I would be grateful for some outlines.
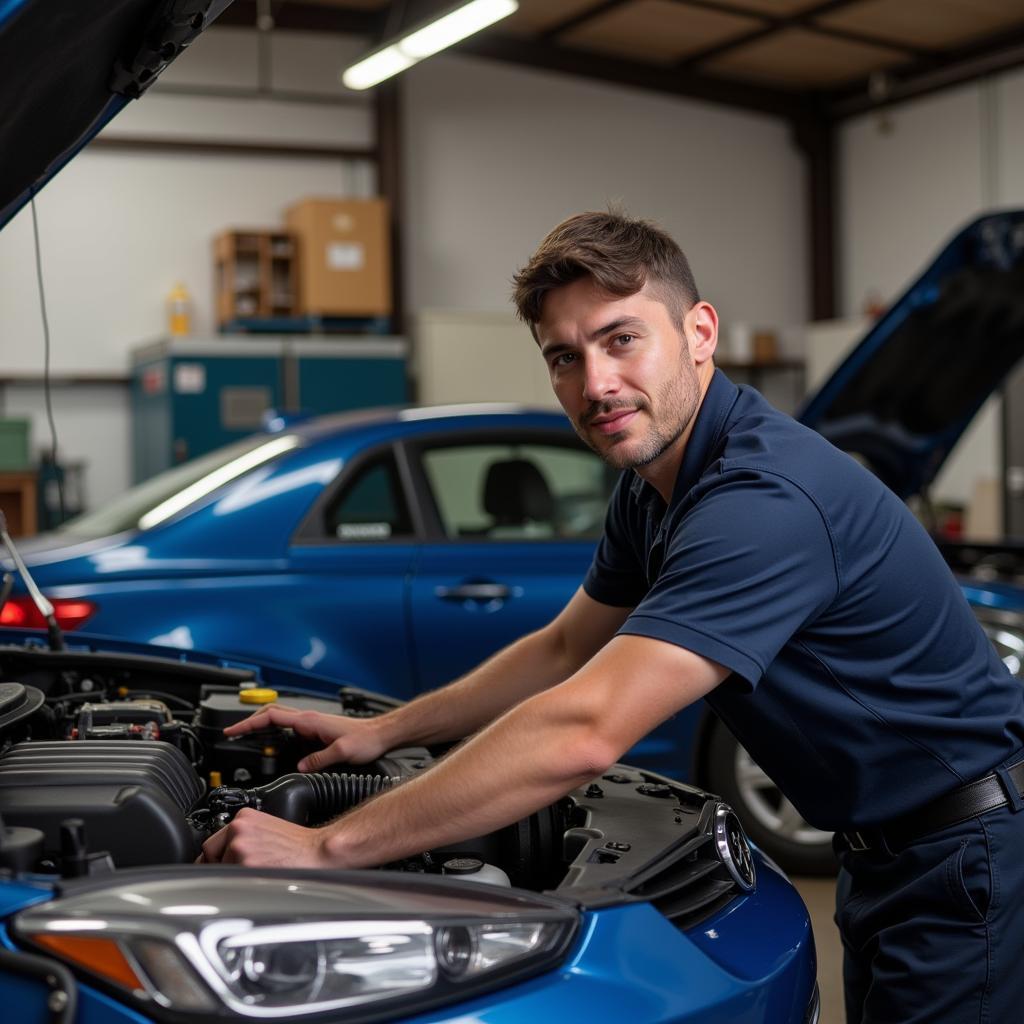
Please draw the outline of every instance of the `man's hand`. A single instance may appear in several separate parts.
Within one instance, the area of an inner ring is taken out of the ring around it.
[[[264,707],[251,716],[225,728],[224,733],[230,738],[275,727],[291,729],[303,738],[324,743],[324,749],[309,754],[298,763],[298,770],[305,772],[320,771],[334,763],[364,764],[381,756],[387,748],[378,726],[380,719],[353,718],[307,710],[302,711],[282,705],[272,704]]]
[[[334,866],[328,858],[325,845],[326,834],[323,830],[306,828],[250,808],[242,808],[230,823],[205,841],[197,863],[233,863],[247,866],[274,867],[318,868]]]

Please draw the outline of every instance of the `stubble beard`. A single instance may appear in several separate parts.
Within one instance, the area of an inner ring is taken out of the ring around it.
[[[621,470],[642,468],[656,461],[681,437],[690,424],[699,404],[700,390],[696,369],[688,362],[681,360],[678,374],[665,381],[655,396],[654,404],[656,412],[652,413],[650,404],[642,399],[610,401],[594,403],[572,424],[581,439],[613,469]],[[651,423],[647,434],[630,448],[618,443],[625,436],[626,430],[604,438],[607,447],[592,439],[588,426],[596,416],[609,414],[614,411],[635,410],[650,417]],[[667,422],[657,422],[662,417],[669,418]]]

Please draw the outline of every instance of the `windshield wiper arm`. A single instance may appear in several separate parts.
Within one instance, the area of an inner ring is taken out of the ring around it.
[[[0,539],[6,548],[23,580],[33,602],[47,624],[47,633],[51,650],[58,651],[65,649],[63,634],[56,620],[53,606],[49,600],[42,594],[16,548],[8,532],[6,516],[0,509]]]

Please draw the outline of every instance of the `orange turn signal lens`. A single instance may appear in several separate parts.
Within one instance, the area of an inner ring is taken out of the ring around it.
[[[56,934],[36,934],[33,939],[37,944],[52,951],[64,960],[89,971],[132,991],[145,987],[126,958],[117,942],[111,938]]]

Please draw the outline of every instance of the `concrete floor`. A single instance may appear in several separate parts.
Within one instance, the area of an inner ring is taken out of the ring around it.
[[[833,879],[793,877],[792,881],[800,893],[810,913],[818,958],[818,978],[821,1000],[820,1024],[845,1024],[842,990],[842,952],[837,930],[833,920],[835,897],[835,884]]]

